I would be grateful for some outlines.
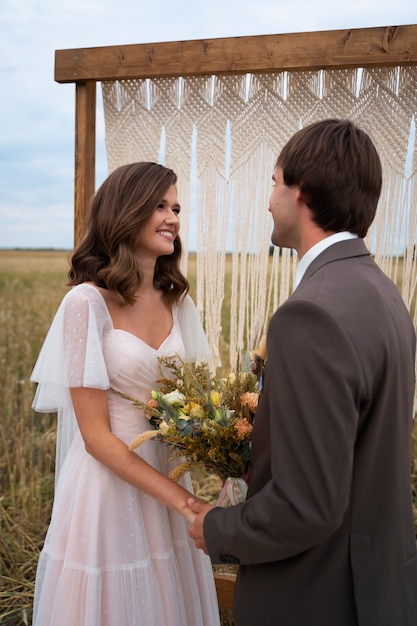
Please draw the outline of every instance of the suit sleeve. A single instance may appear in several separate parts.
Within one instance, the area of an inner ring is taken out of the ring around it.
[[[352,466],[360,403],[364,385],[359,359],[342,325],[326,309],[312,301],[291,299],[276,312],[271,321],[267,346],[268,358],[264,390],[256,417],[253,440],[253,467],[249,489],[249,498],[245,503],[226,509],[215,508],[205,517],[204,532],[212,562],[236,562],[251,564],[272,562],[294,556],[324,541],[340,526],[347,508],[351,484]]]

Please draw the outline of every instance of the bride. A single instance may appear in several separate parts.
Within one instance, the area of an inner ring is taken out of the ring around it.
[[[70,289],[61,303],[31,376],[38,384],[33,406],[36,411],[58,411],[56,489],[51,522],[39,560],[35,587],[34,626],[218,626],[219,614],[210,560],[188,538],[188,528],[195,516],[186,504],[192,490],[189,475],[176,483],[167,478],[172,467],[166,447],[151,440],[134,452],[127,448],[131,440],[150,426],[143,412],[109,388],[148,402],[155,381],[161,376],[159,358],[177,355],[187,361],[204,361],[209,357],[209,348],[195,307],[188,293],[188,282],[179,269],[181,246],[179,235],[180,213],[174,171],[157,164],[144,162],[120,166],[101,185],[91,203],[86,236],[72,256],[69,277]]]

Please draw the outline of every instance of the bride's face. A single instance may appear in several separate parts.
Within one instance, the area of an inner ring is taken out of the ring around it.
[[[180,206],[178,200],[176,187],[173,184],[166,193],[158,206],[154,211],[144,226],[137,239],[136,249],[140,255],[149,254],[156,258],[160,256],[173,254],[174,250],[174,241],[179,232],[180,226],[179,214],[180,212]]]

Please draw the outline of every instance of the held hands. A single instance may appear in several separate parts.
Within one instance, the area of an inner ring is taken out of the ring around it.
[[[202,549],[207,555],[208,553],[207,547],[206,545],[203,530],[203,524],[205,516],[210,509],[215,508],[211,505],[192,498],[188,498],[188,505],[194,516],[194,520],[190,529],[189,530],[189,535],[195,542],[196,547]]]

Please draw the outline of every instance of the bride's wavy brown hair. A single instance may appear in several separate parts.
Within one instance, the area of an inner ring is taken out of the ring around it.
[[[136,293],[142,282],[142,275],[134,254],[139,234],[150,217],[161,202],[169,188],[177,183],[177,176],[172,170],[152,162],[140,162],[121,166],[112,172],[98,189],[90,204],[85,237],[72,255],[70,269],[68,275],[70,286],[90,281],[117,294],[122,303],[134,303]],[[153,285],[162,290],[170,303],[175,302],[188,292],[189,285],[179,266],[182,250],[181,240],[178,235],[174,241],[174,252],[170,255],[159,257],[156,262]]]

